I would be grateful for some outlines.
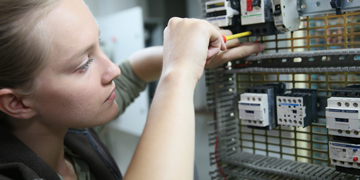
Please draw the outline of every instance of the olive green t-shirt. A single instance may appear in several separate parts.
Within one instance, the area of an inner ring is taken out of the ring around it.
[[[116,85],[116,89],[115,90],[116,96],[115,100],[118,105],[119,111],[117,117],[123,113],[128,105],[133,102],[135,98],[139,96],[140,92],[144,90],[147,84],[136,76],[133,71],[128,61],[124,62],[119,67],[121,71],[121,75],[117,78],[114,81]],[[79,180],[96,180],[96,179],[91,172],[89,167],[80,157],[75,154],[69,149],[65,147],[65,153],[72,161],[74,168]],[[63,178],[60,176],[61,180]]]

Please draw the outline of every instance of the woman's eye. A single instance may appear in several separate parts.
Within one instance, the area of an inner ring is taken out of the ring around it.
[[[89,59],[84,65],[77,69],[81,71],[87,70],[90,64],[93,60],[94,59]]]

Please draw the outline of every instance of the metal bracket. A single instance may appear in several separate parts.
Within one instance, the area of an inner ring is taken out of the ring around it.
[[[358,0],[332,0],[329,4],[329,0],[298,0],[300,1],[299,6],[300,4],[300,16],[305,16],[314,15],[325,14],[334,13],[334,8],[338,8],[341,12],[352,11],[360,10],[360,1]],[[336,6],[332,7],[332,5],[333,4]]]
[[[337,15],[341,15],[342,14],[341,7],[341,0],[331,0],[330,4],[332,8],[335,8],[336,9],[336,13]]]

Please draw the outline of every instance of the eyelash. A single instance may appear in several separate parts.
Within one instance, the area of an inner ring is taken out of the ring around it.
[[[82,71],[86,71],[91,63],[92,63],[94,59],[87,59],[89,60],[85,63],[87,64],[85,64],[78,69],[78,70]]]

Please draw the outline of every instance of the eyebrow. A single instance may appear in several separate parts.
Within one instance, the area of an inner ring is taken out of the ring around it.
[[[92,43],[94,44],[91,44],[84,49],[84,50],[79,53],[78,53],[67,60],[70,61],[76,59],[82,56],[88,52],[96,46],[96,44]],[[98,30],[98,35],[100,38],[100,30]]]

